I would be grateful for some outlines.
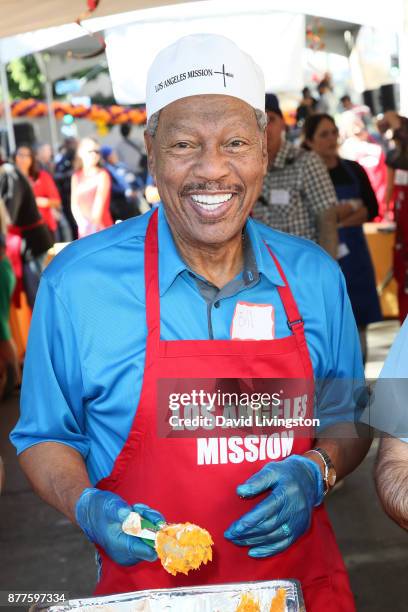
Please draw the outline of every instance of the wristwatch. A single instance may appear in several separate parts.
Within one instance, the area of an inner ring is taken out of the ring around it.
[[[324,449],[320,448],[315,448],[306,452],[305,455],[312,453],[316,454],[320,457],[323,462],[324,466],[324,470],[323,479],[325,485],[324,496],[333,488],[336,482],[337,475],[334,466],[328,453]]]

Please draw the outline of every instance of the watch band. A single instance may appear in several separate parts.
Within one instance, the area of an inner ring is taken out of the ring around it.
[[[322,459],[324,466],[324,472],[323,479],[325,486],[324,497],[332,489],[336,481],[336,474],[335,469],[330,457],[327,452],[323,449],[319,448],[314,448],[306,452],[305,455],[312,453],[316,454]]]

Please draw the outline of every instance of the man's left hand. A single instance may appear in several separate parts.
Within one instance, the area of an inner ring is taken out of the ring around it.
[[[240,546],[250,546],[249,557],[260,558],[275,555],[285,550],[307,531],[310,525],[313,508],[321,503],[324,494],[323,479],[319,466],[311,460],[303,456],[293,455],[282,461],[269,463],[247,480],[246,483],[237,487],[237,492],[240,497],[252,497],[269,490],[269,494],[249,512],[233,523],[224,534],[227,539]]]

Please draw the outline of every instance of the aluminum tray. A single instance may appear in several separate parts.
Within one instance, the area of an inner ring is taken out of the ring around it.
[[[31,607],[29,611],[48,610],[52,612],[67,612],[71,611],[80,612],[236,612],[242,593],[251,593],[258,599],[261,605],[261,612],[268,612],[271,600],[278,588],[284,588],[286,592],[286,612],[305,612],[304,602],[299,582],[295,580],[273,580],[271,581],[261,581],[202,586],[188,588],[162,589],[146,591],[142,591],[99,597],[68,600],[63,604],[47,606],[38,604]]]

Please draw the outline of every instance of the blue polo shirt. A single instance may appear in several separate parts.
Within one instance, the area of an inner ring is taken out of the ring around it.
[[[144,242],[150,212],[75,242],[61,252],[44,272],[34,310],[25,362],[21,399],[21,416],[10,438],[20,453],[37,442],[54,441],[72,446],[84,456],[92,483],[110,474],[115,460],[126,440],[137,408],[144,371],[146,328],[144,278]],[[276,231],[251,219],[246,224],[246,238],[250,241],[259,274],[255,282],[237,283],[236,293],[229,292],[210,308],[193,275],[179,255],[162,207],[159,207],[159,278],[161,309],[161,337],[166,340],[189,339],[209,339],[209,315],[213,339],[229,339],[233,314],[237,301],[274,305],[275,313],[275,338],[285,337],[290,334],[277,287],[284,284],[265,244],[270,246],[284,270],[305,324],[306,336],[316,378],[363,378],[363,370],[359,340],[342,273],[336,262],[314,243]],[[327,419],[334,418],[339,406],[332,405],[327,408]]]
[[[408,316],[397,335],[387,356],[377,382],[374,389],[374,398],[369,408],[364,411],[362,420],[379,430],[408,443],[408,410],[407,406],[408,388]]]

